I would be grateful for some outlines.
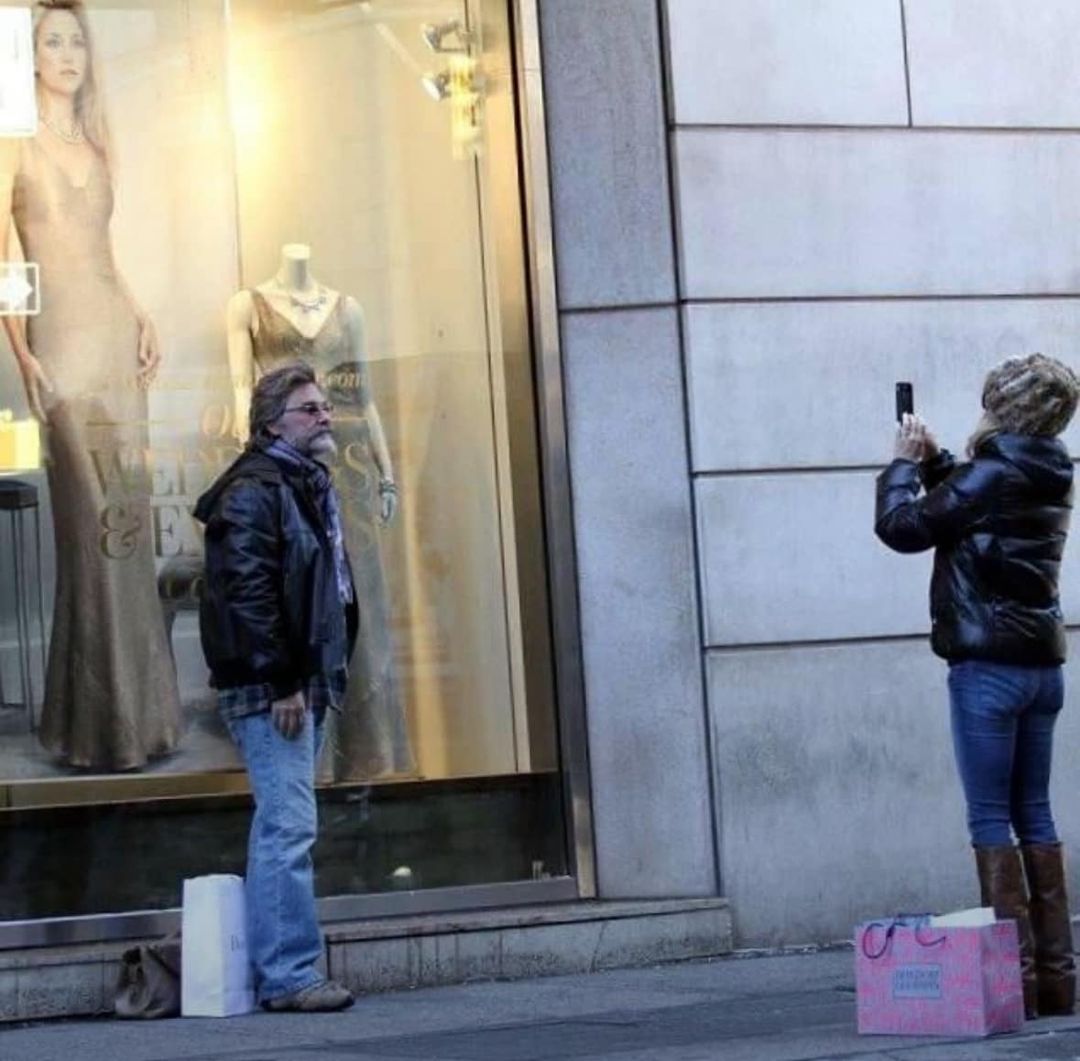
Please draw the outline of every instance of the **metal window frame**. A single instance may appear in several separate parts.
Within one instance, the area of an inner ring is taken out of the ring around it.
[[[368,895],[326,897],[317,902],[320,922],[324,924],[423,914],[433,915],[488,908],[502,908],[571,901],[579,897],[573,877],[559,877],[544,881],[528,881]],[[6,950],[113,943],[136,939],[159,937],[181,931],[181,912],[178,908],[34,920],[0,922],[0,955]]]
[[[549,162],[548,158],[538,0],[513,0],[515,62],[517,77],[522,183],[533,353],[536,374],[548,570],[560,740],[560,766],[563,777],[571,865],[582,898],[597,897],[596,862],[575,541],[555,269]]]
[[[383,917],[572,901],[597,897],[597,885],[573,520],[556,288],[538,0],[498,0],[510,9],[519,141],[518,146],[528,291],[528,313],[534,365],[555,678],[557,716],[570,874],[545,880],[323,898],[317,903],[321,922],[328,923]],[[0,950],[100,943],[167,934],[180,928],[180,910],[173,909],[0,922]]]

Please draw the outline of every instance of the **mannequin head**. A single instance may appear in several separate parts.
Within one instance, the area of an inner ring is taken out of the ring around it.
[[[281,265],[277,275],[279,283],[295,289],[302,289],[307,287],[312,283],[309,266],[312,251],[308,245],[300,243],[289,243],[282,246],[281,257]]]
[[[108,161],[108,135],[95,66],[89,22],[84,5],[78,0],[47,0],[36,4],[33,13],[33,33],[36,87],[39,104],[46,114],[70,108],[88,140]]]

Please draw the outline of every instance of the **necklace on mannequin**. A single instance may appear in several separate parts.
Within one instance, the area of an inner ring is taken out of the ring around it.
[[[55,135],[63,141],[70,144],[83,144],[86,139],[83,127],[79,119],[74,119],[71,130],[64,130],[51,118],[42,113],[41,120]]]
[[[326,304],[328,296],[326,289],[316,283],[313,292],[298,293],[278,280],[277,284],[279,291],[288,297],[290,305],[304,313],[308,313],[322,308]]]

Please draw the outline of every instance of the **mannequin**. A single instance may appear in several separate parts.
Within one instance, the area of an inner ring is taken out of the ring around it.
[[[339,716],[328,720],[328,772],[334,780],[366,780],[415,771],[394,669],[388,597],[382,568],[377,525],[387,526],[396,514],[398,494],[383,426],[368,383],[365,356],[363,312],[355,299],[320,284],[310,270],[311,249],[305,244],[285,244],[277,273],[253,288],[239,291],[230,298],[226,313],[229,363],[234,393],[236,435],[246,442],[251,389],[257,376],[287,362],[299,360],[311,364],[336,412],[334,431],[339,453],[334,473],[342,505],[343,530],[360,601],[360,628],[346,698]]]

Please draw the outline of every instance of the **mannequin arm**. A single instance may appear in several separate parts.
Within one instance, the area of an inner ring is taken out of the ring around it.
[[[141,388],[148,388],[157,374],[162,358],[160,346],[155,326],[147,313],[140,305],[119,268],[115,268],[115,259],[110,238],[110,256],[113,261],[118,284],[139,325],[137,381]]]
[[[375,402],[372,398],[364,408],[363,414],[366,418],[370,427],[373,453],[381,480],[394,482],[393,467],[380,416]]]
[[[363,408],[363,414],[367,420],[371,435],[372,451],[380,478],[379,489],[382,523],[387,524],[393,520],[398,505],[398,489],[394,477],[393,466],[384,430],[376,404],[369,388],[368,399]],[[356,300],[350,297],[346,301],[345,308],[352,357],[361,373],[365,371],[364,364],[366,355],[363,316],[362,310]]]
[[[378,488],[381,520],[384,525],[391,523],[396,515],[399,501],[398,488],[395,480],[389,451],[380,417],[375,403],[372,398],[364,407],[364,413],[370,428],[373,453],[380,477]]]
[[[249,414],[254,378],[254,356],[251,330],[253,319],[253,306],[250,292],[243,290],[233,295],[229,301],[226,313],[227,347],[234,406],[234,434],[241,443],[246,443],[250,433]]]

